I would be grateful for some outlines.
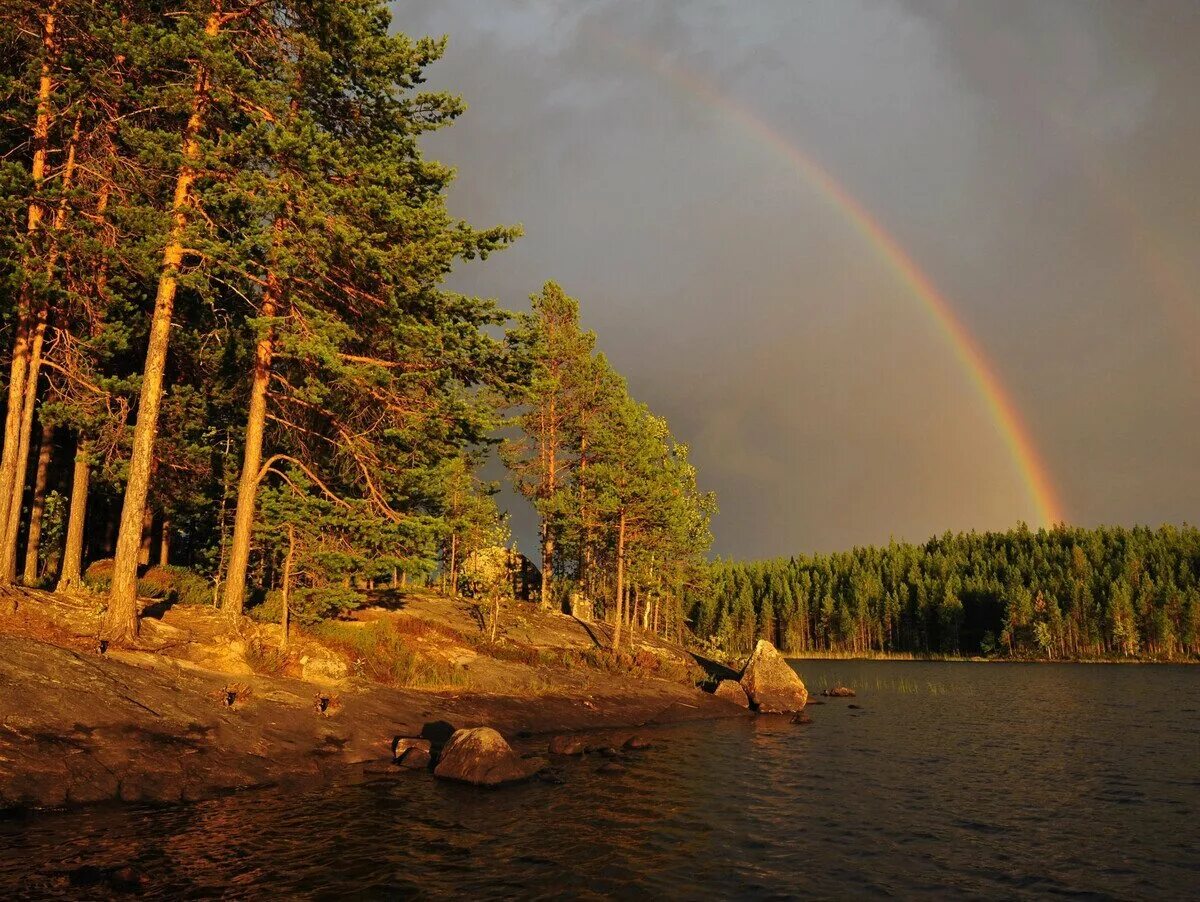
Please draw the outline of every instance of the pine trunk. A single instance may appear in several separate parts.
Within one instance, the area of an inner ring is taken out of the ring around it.
[[[37,309],[27,371],[25,377],[25,389],[17,448],[17,457],[7,522],[3,531],[3,542],[0,546],[0,584],[9,584],[15,580],[18,554],[17,545],[22,500],[31,445],[34,416],[37,403],[37,390],[46,330],[50,313],[47,301],[43,298]],[[51,243],[46,255],[45,270],[48,281],[52,279],[57,262],[59,249],[57,237],[65,223],[68,211],[67,194],[72,185],[80,130],[81,117],[77,115],[61,180],[62,197],[52,224]]]
[[[119,643],[132,641],[138,634],[137,565],[143,515],[148,494],[153,455],[179,268],[183,257],[183,239],[200,150],[199,141],[208,91],[208,72],[202,66],[197,74],[193,92],[192,110],[182,139],[182,164],[177,177],[172,209],[173,221],[164,254],[150,331],[127,481],[120,521],[107,611],[103,632],[108,641]],[[208,19],[205,31],[209,37],[217,35],[222,20],[215,14]]]
[[[275,336],[273,327],[268,326],[257,342],[247,415],[242,467],[239,479],[234,529],[222,608],[227,614],[240,615],[243,611],[246,579],[257,499],[257,492],[260,481],[267,400]],[[282,285],[272,270],[268,272],[261,313],[264,318],[274,317],[278,311],[282,295]],[[279,245],[287,223],[281,216],[274,224],[274,244]]]
[[[153,533],[153,509],[146,505],[143,513],[141,535],[138,556],[138,567],[147,567],[150,563]]]
[[[49,467],[54,439],[55,429],[51,426],[43,429],[40,445],[31,505],[31,512],[23,574],[23,582],[27,585],[35,585],[39,576],[39,549]]]
[[[23,498],[29,460],[39,372],[45,333],[46,322],[44,309],[34,328],[30,357],[27,370],[24,396],[21,402],[22,411],[18,426],[17,451],[6,521],[0,534],[4,537],[0,549],[0,585],[10,585],[16,578],[18,550],[17,546]]]
[[[281,597],[281,620],[282,636],[281,647],[286,648],[288,644],[290,609],[290,598],[291,578],[294,555],[295,539],[294,527],[289,524],[288,529],[289,544],[283,571]]]
[[[159,558],[158,562],[160,566],[168,566],[170,560],[171,526],[170,519],[164,516],[161,525],[161,530],[159,554]]]
[[[12,498],[16,495],[20,506],[19,494],[24,486],[17,479],[20,434],[32,346],[31,306],[27,288],[22,285],[18,299],[13,350],[11,361],[3,445],[0,455],[0,545],[6,545]],[[31,177],[35,197],[28,210],[27,232],[31,237],[41,229],[45,211],[38,197],[45,174],[53,81],[52,66],[57,54],[55,31],[57,2],[52,2],[44,18],[43,33],[43,58],[33,133],[33,154],[31,166]]]
[[[625,536],[626,520],[624,511],[621,511],[619,522],[616,567],[615,609],[615,624],[612,645],[614,651],[619,649],[624,615],[623,605],[624,591]]]
[[[79,586],[82,582],[82,564],[85,523],[90,476],[89,442],[80,438],[76,450],[69,510],[66,543],[60,575],[56,591],[62,591]]]

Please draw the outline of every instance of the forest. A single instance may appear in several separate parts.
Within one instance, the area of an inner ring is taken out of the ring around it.
[[[511,540],[483,464],[498,455],[541,519],[539,599],[544,606],[586,601],[614,621],[665,632],[682,630],[682,598],[707,580],[713,497],[698,490],[687,447],[631,393],[580,324],[578,303],[549,281],[521,315],[445,287],[451,272],[502,251],[521,236],[519,225],[476,226],[451,216],[446,200],[455,172],[421,153],[422,136],[451,125],[466,109],[459,96],[423,88],[426,71],[445,51],[446,38],[411,38],[394,30],[387,4],[377,0],[3,1],[0,5],[0,263],[5,415],[0,477],[0,584],[103,591],[103,637],[118,644],[137,640],[140,596],[155,579],[184,584],[189,599],[225,610],[311,623],[360,604],[372,587],[435,583],[452,592],[497,593],[467,562]]]
[[[743,653],[761,636],[791,653],[958,655],[1061,659],[1149,658],[1174,660],[1200,656],[1200,530],[1188,527],[1082,529],[1062,526],[1033,532],[1024,526],[1005,533],[944,534],[921,545],[898,543],[826,555],[802,556],[751,563],[715,562],[712,575],[713,592],[689,596],[686,612],[696,632],[730,653]]]

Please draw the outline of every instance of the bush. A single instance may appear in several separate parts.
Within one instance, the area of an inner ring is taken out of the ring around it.
[[[311,625],[336,617],[344,612],[362,607],[367,597],[360,592],[341,587],[324,588],[297,588],[292,591],[289,602],[289,620],[304,625]],[[248,610],[248,615],[261,622],[279,623],[282,615],[282,589],[272,589],[265,593],[262,601]]]
[[[188,605],[212,605],[212,583],[188,568],[172,565],[150,567],[137,581],[137,593],[142,597]],[[102,559],[91,563],[82,577],[84,584],[96,592],[107,592],[111,584],[113,565],[112,559]]]

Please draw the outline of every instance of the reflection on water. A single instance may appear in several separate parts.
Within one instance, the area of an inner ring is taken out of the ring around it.
[[[414,775],[298,793],[267,792],[166,809],[98,808],[0,822],[0,894],[102,895],[130,889],[157,897],[354,895],[593,896],[653,893],[675,898],[964,894],[1003,897],[1080,892],[1106,897],[1188,897],[1200,886],[1200,668],[805,661],[797,665],[812,690],[840,682],[858,688],[860,697],[812,707],[813,726],[797,727],[784,717],[690,725],[656,732],[654,749],[629,756],[620,774],[597,774],[598,759],[564,764],[561,785],[540,782],[483,792]]]

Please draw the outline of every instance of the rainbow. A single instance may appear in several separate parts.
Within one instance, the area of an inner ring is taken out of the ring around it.
[[[1043,526],[1049,527],[1065,521],[1063,510],[1045,464],[1010,395],[980,345],[957,316],[945,296],[885,227],[829,172],[759,116],[715,89],[699,76],[667,63],[660,55],[652,53],[625,39],[606,36],[606,43],[611,43],[636,61],[721,112],[782,157],[810,185],[814,187],[875,251],[929,314],[981,396],[1019,472]]]

